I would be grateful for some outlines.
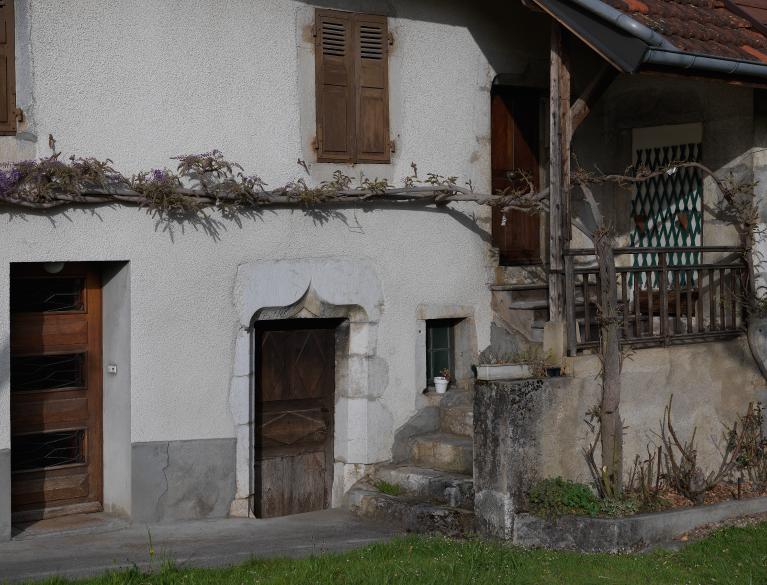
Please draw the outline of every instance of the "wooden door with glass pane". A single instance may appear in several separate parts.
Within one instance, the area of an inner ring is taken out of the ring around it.
[[[101,289],[99,273],[87,264],[72,263],[63,265],[21,264],[11,266],[11,411],[12,507],[16,521],[101,510],[102,492],[102,395],[101,362]]]
[[[312,319],[275,322],[274,327],[257,330],[256,347],[256,364],[258,384],[255,409],[255,512],[257,517],[264,518],[289,515],[325,509],[330,505],[333,476],[333,443],[335,387],[335,328],[338,323]]]

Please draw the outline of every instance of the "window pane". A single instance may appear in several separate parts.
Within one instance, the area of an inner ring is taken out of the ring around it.
[[[431,333],[431,343],[430,347],[434,349],[445,349],[449,347],[449,326],[438,326],[434,327],[430,327],[429,330]]]
[[[18,436],[12,438],[11,463],[13,471],[27,471],[31,470],[85,462],[83,446],[85,430],[79,430],[52,432]]]
[[[59,355],[12,357],[11,362],[11,388],[13,392],[25,391],[48,390],[67,388],[85,388],[84,368],[85,358],[84,354],[64,354]]]
[[[10,305],[12,313],[27,312],[49,312],[80,311],[84,309],[83,296],[84,280],[80,278],[47,278],[43,279],[19,278],[12,280],[11,285]]]
[[[441,375],[441,370],[446,369],[451,370],[450,350],[438,350],[432,352],[432,363],[433,367],[432,372],[432,377]]]

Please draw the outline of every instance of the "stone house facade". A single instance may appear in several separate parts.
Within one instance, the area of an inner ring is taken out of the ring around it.
[[[546,218],[502,217],[483,206],[463,202],[442,208],[341,208],[325,214],[286,208],[233,219],[215,211],[193,222],[159,218],[130,206],[74,207],[44,212],[4,208],[0,252],[0,537],[10,537],[12,522],[65,513],[101,510],[142,522],[286,513],[342,505],[350,488],[378,465],[396,460],[433,404],[422,392],[442,364],[452,371],[456,391],[471,389],[476,355],[486,347],[513,353],[543,343],[551,246]],[[124,174],[176,165],[171,156],[219,149],[273,186],[304,176],[303,160],[313,183],[330,179],[334,170],[397,183],[417,164],[419,171],[458,176],[481,192],[491,192],[512,165],[526,166],[541,186],[548,182],[550,30],[554,21],[566,23],[573,70],[573,96],[578,96],[606,60],[617,75],[574,136],[573,150],[583,168],[624,169],[643,139],[647,148],[700,143],[705,164],[758,179],[764,172],[765,113],[758,75],[686,75],[670,66],[636,74],[621,68],[558,11],[562,2],[487,3],[482,9],[459,2],[348,0],[202,3],[17,0],[4,3],[7,105],[0,143],[0,160],[9,162],[50,156],[54,152],[111,159]],[[638,452],[672,392],[689,416],[685,424],[712,427],[757,397],[764,383],[741,335],[698,345],[638,350],[626,369],[627,451]],[[572,452],[582,440],[582,414],[594,401],[596,357],[580,350],[563,361],[573,385],[557,399],[541,431],[546,454],[542,473],[584,478]],[[716,191],[703,180],[698,211],[702,226],[693,245],[739,245],[732,228],[704,214]],[[629,239],[638,214],[631,211],[632,194],[596,192],[603,210]],[[352,62],[345,71],[374,71],[338,82],[330,65]],[[526,140],[501,148],[500,127],[505,135]],[[754,24],[755,51],[761,50],[761,29]]]

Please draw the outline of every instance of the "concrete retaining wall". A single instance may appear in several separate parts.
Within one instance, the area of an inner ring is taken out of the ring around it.
[[[538,380],[477,383],[474,412],[474,447],[475,509],[479,530],[488,535],[525,542],[541,527],[532,520],[526,520],[524,532],[517,526],[518,514],[525,509],[526,493],[536,480],[558,476],[585,483],[592,481],[582,452],[594,438],[584,421],[586,413],[600,400],[599,362],[596,356],[581,356],[567,363],[568,377]],[[699,462],[705,471],[717,466],[725,424],[732,424],[752,401],[765,400],[764,383],[742,338],[731,341],[680,347],[639,350],[623,363],[621,413],[627,428],[624,437],[624,465],[627,473],[635,456],[646,454],[648,444],[654,445],[665,405],[673,393],[673,420],[680,437],[689,437],[696,427]],[[571,535],[585,529],[579,521],[572,525]],[[631,540],[616,533],[617,544]]]
[[[527,514],[519,514],[514,521],[513,542],[522,546],[577,550],[587,552],[619,552],[643,549],[654,544],[667,542],[696,528],[733,518],[767,512],[767,496],[737,501],[728,501],[713,505],[612,519],[608,518],[564,517],[557,520],[548,520]]]

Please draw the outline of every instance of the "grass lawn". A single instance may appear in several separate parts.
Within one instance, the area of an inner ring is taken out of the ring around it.
[[[726,583],[739,584],[767,584],[767,524],[740,528],[729,528],[715,533],[706,539],[691,544],[679,552],[657,552],[639,555],[587,555],[563,552],[527,551],[493,543],[410,536],[345,554],[321,556],[299,560],[256,560],[228,569],[179,569],[167,564],[147,574],[137,570],[107,574],[98,578],[76,582],[83,585],[205,585],[212,584],[239,585],[259,584],[302,585],[360,585],[405,584],[409,585],[514,584],[670,584]],[[69,583],[65,580],[55,579],[44,582],[49,585]]]

